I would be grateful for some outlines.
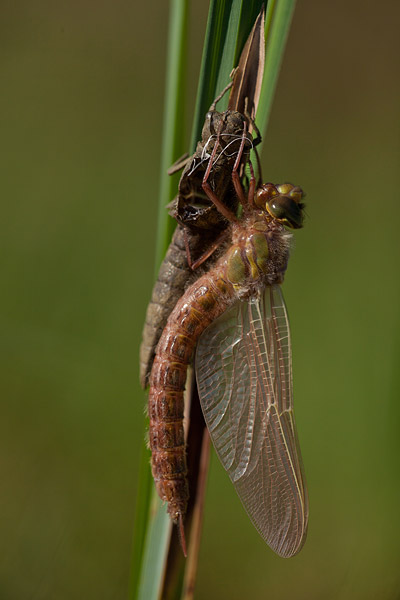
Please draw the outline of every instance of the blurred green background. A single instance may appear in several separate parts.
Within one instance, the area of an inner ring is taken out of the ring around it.
[[[52,2],[2,2],[0,26],[1,64],[1,245],[0,594],[1,600],[127,599],[137,471],[146,399],[138,384],[138,349],[145,309],[152,287],[168,12],[166,1]],[[298,233],[284,288],[292,324],[296,413],[310,495],[309,539],[298,558],[281,560],[267,548],[249,522],[227,477],[213,456],[209,480],[197,591],[197,599],[394,599],[400,597],[399,487],[399,363],[400,351],[398,223],[400,208],[396,171],[398,160],[398,2],[317,2],[298,3],[283,64],[263,155],[264,179],[276,182],[291,180],[307,191],[307,226]],[[207,9],[206,1],[192,8],[189,59],[190,85],[186,123],[191,122]]]

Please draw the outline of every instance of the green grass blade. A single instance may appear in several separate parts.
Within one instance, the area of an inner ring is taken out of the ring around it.
[[[168,39],[169,43],[167,62],[165,97],[165,106],[163,122],[160,186],[157,234],[156,261],[156,272],[168,247],[175,224],[173,220],[167,213],[165,206],[172,200],[176,193],[179,180],[179,173],[167,177],[167,171],[174,161],[184,153],[184,128],[185,82],[187,43],[188,0],[171,0],[171,13]]]
[[[279,73],[291,22],[295,6],[295,0],[273,0],[268,3],[265,26],[266,52],[264,76],[257,115],[257,124],[264,138],[266,132]]]
[[[150,462],[150,452],[145,443],[143,434],[143,439],[139,466],[138,481],[138,489],[136,503],[134,527],[134,539],[131,563],[130,586],[130,598],[136,598],[138,589],[143,560],[150,505],[153,489],[152,479],[149,466]]]
[[[169,42],[167,64],[164,119],[162,145],[159,201],[157,240],[155,263],[156,273],[167,249],[174,226],[173,220],[168,216],[165,206],[173,197],[176,192],[179,175],[168,177],[167,170],[177,157],[183,153],[183,115],[185,100],[185,80],[187,45],[188,0],[172,0],[170,9]],[[134,541],[131,568],[131,599],[151,600],[159,597],[158,591],[162,585],[165,560],[171,528],[170,520],[155,491],[150,470],[150,454],[143,441],[139,476],[139,480],[135,519]]]
[[[146,541],[144,549],[142,571],[138,589],[138,600],[153,600],[163,597],[162,592],[167,555],[171,533],[172,523],[166,512],[165,508],[162,504],[156,493],[153,493],[151,504],[151,520],[147,532]]]

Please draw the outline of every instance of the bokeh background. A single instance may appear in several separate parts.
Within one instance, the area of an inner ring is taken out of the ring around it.
[[[168,5],[162,0],[144,3],[129,0],[64,2],[2,2],[0,25],[1,234],[0,517],[0,600],[127,599],[137,471],[143,429],[145,394],[139,389],[137,358],[144,312],[152,287],[167,33]],[[398,2],[390,1],[321,2],[314,0],[297,5],[263,153],[264,178],[276,182],[291,180],[307,191],[307,223],[298,233],[284,288],[292,323],[296,414],[310,493],[310,523],[308,541],[298,558],[283,560],[272,554],[252,527],[220,465],[212,457],[197,589],[197,599],[394,599],[400,596],[399,467],[400,386],[399,253],[398,235],[400,207],[396,169],[399,157]],[[187,121],[189,133],[208,3],[192,3]]]

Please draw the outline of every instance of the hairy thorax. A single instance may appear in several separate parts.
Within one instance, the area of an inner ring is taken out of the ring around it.
[[[289,254],[291,234],[287,232],[284,226],[274,220],[263,211],[254,211],[240,222],[232,224],[232,243],[230,248],[221,260],[224,264],[224,268],[227,279],[234,287],[237,297],[241,299],[255,295],[267,285],[282,283],[287,266]]]

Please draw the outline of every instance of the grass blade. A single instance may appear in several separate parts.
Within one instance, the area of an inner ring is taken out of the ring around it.
[[[161,162],[157,239],[155,271],[157,271],[169,244],[174,225],[165,208],[176,192],[179,176],[166,176],[167,170],[177,157],[183,153],[183,115],[185,100],[185,79],[187,48],[188,12],[188,0],[171,0],[169,32],[169,44],[167,58],[167,66]],[[164,568],[171,530],[171,522],[156,493],[152,480],[150,465],[150,453],[143,441],[135,519],[135,528],[131,572],[130,599],[135,600],[152,600],[158,598],[164,575]]]
[[[177,600],[184,594],[185,600],[192,598],[196,573],[202,514],[202,506],[207,468],[207,449],[202,436],[204,450],[199,476],[200,494],[193,512],[192,519],[195,541],[192,545],[191,555],[186,563],[178,553],[176,535],[171,534],[171,524],[165,509],[159,500],[151,481],[148,450],[143,451],[140,489],[136,519],[136,536],[132,570],[132,600],[154,600],[160,597]],[[237,63],[240,52],[250,32],[262,5],[261,0],[211,0],[198,89],[190,150],[194,150],[197,141],[200,137],[205,115],[211,103],[228,82],[232,69]],[[186,53],[187,1],[173,0],[171,4],[171,13],[164,122],[156,263],[158,267],[166,251],[174,226],[165,209],[165,205],[172,199],[176,192],[179,174],[168,178],[165,174],[168,168],[183,152],[184,73]],[[263,133],[266,129],[286,40],[294,7],[294,0],[272,0],[267,7],[265,29],[267,51],[264,76],[256,122]],[[228,102],[227,96],[217,108],[222,111]]]
[[[278,77],[292,18],[295,6],[295,0],[273,0],[268,3],[266,15],[265,31],[266,45],[266,52],[264,78],[261,91],[258,113],[257,114],[257,124],[264,138],[271,110]]]
[[[188,16],[188,0],[171,0],[171,13],[169,31],[169,46],[168,50],[165,97],[165,107],[163,121],[163,125],[159,199],[158,210],[157,242],[156,253],[156,273],[168,247],[176,223],[167,213],[165,207],[175,196],[179,180],[179,172],[171,176],[166,175],[168,169],[178,157],[182,155],[185,150],[184,145],[184,131],[183,127],[184,119],[186,69]]]
[[[152,493],[150,516],[150,522],[147,530],[146,541],[144,548],[142,570],[138,588],[137,598],[141,600],[153,600],[163,597],[162,590],[165,572],[167,553],[171,536],[172,524],[161,502],[156,493]]]
[[[130,586],[130,598],[136,598],[138,589],[143,562],[145,544],[149,515],[149,511],[153,490],[153,486],[152,479],[149,467],[150,461],[150,454],[149,450],[144,442],[144,431],[143,437],[139,467],[138,483],[134,527],[134,539],[131,563]]]

